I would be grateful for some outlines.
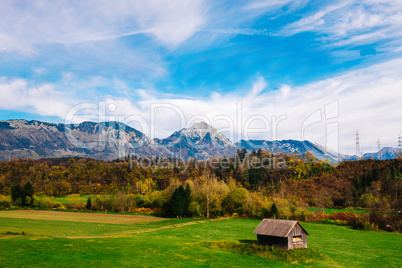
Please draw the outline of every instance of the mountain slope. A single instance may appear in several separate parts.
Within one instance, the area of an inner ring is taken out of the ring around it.
[[[237,150],[237,146],[216,129],[204,122],[195,123],[191,128],[185,128],[175,132],[170,136],[164,139],[154,139],[158,144],[167,149],[174,155],[185,159],[190,158],[194,158],[203,159],[215,156],[218,157],[228,156],[233,156]]]
[[[381,149],[380,152],[371,153],[367,153],[363,154],[362,159],[392,159],[397,157],[398,149],[396,148],[389,147],[385,147]]]
[[[249,151],[259,148],[277,153],[292,154],[305,154],[307,150],[320,159],[329,159],[333,162],[349,160],[358,160],[357,156],[338,154],[318,144],[314,144],[309,141],[285,140],[278,141],[258,140],[244,140],[234,143],[216,129],[204,122],[197,123],[189,128],[185,128],[175,132],[170,136],[164,139],[151,139],[139,131],[122,123],[112,122],[84,122],[80,124],[69,125],[49,123],[37,121],[15,120],[0,121],[0,160],[7,160],[14,157],[19,158],[45,158],[77,156],[94,158],[104,160],[110,160],[130,155],[135,155],[141,157],[175,157],[184,159],[193,158],[204,159],[212,157],[233,156],[238,149],[245,148]],[[382,160],[395,158],[398,150],[390,147],[383,147],[379,153],[365,153],[361,159],[377,159],[379,154]]]
[[[260,148],[263,150],[267,150],[271,151],[275,153],[294,154],[305,154],[308,150],[315,156],[320,159],[324,159],[329,158],[333,161],[336,161],[337,157],[336,153],[326,152],[323,147],[312,143],[309,141],[285,140],[274,141],[262,140],[241,140],[235,144],[243,149],[243,147],[250,151],[254,149],[256,150]]]
[[[288,140],[271,141],[265,140],[241,140],[235,144],[240,148],[245,148],[249,151],[260,148],[263,150],[267,150],[271,151],[275,153],[294,154],[305,154],[308,150],[315,156],[319,159],[324,160],[329,158],[333,162],[352,161],[359,160],[359,156],[353,155],[349,155],[338,153],[321,145],[305,140],[306,141]],[[390,147],[385,147],[380,150],[380,153],[365,153],[360,159],[378,159],[379,157],[383,160],[396,158],[398,153],[399,149]]]
[[[122,123],[110,122],[103,122],[99,123],[89,122],[84,122],[80,124],[69,125],[49,123],[37,121],[16,120],[0,121],[0,159],[4,160],[13,157],[19,158],[22,157],[26,158],[30,157],[35,159],[40,158],[75,156],[89,157],[106,160],[114,159],[134,153],[143,156],[151,156],[156,155],[165,156],[170,153],[163,148],[159,148],[155,142],[142,133]]]

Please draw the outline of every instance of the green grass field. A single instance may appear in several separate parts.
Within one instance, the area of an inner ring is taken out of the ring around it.
[[[324,208],[324,212],[328,214],[331,214],[341,212],[358,213],[370,213],[370,211],[361,209],[346,209],[328,208]],[[305,209],[313,212],[323,212],[323,209],[321,208],[309,207]]]
[[[71,204],[71,201],[66,197],[53,197],[54,199],[54,201],[59,202],[63,204]],[[80,199],[83,202],[87,202],[87,200],[90,196],[93,202],[94,201],[96,197],[96,195],[82,195],[81,194]],[[36,197],[38,200],[42,200],[45,196],[46,195],[38,195],[40,196],[36,196]]]
[[[130,224],[117,224],[46,220],[0,217],[0,253],[0,267],[21,267],[25,266],[48,267],[54,266],[63,267],[85,267],[98,265],[104,267],[162,267],[170,266],[191,267],[195,266],[208,267],[235,267],[266,266],[275,267],[298,266],[331,267],[399,267],[402,260],[402,235],[395,233],[358,231],[344,226],[314,223],[303,223],[304,228],[311,234],[308,238],[308,247],[323,254],[325,258],[306,264],[279,261],[222,250],[213,249],[204,245],[213,242],[222,242],[239,243],[257,239],[252,233],[260,221],[248,219],[234,219],[193,221],[189,219],[171,219]],[[8,235],[4,232],[21,233],[23,231],[29,235]]]

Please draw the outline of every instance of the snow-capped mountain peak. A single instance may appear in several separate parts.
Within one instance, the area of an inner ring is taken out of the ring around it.
[[[196,123],[193,124],[191,128],[194,129],[209,130],[213,128],[212,126],[208,124],[203,121]]]
[[[160,144],[175,154],[179,154],[183,157],[188,157],[207,158],[211,156],[226,156],[233,155],[237,146],[218,130],[205,122],[201,121],[194,124],[189,128],[184,128],[175,132],[167,138],[160,140],[155,140]]]

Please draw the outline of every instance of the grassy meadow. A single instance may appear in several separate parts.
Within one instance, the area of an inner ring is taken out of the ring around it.
[[[370,211],[361,209],[353,209],[335,208],[321,208],[310,207],[306,208],[307,211],[316,212],[324,212],[328,214],[339,213],[339,212],[356,213],[370,213]]]
[[[2,267],[21,267],[25,266],[48,267],[54,266],[63,267],[85,267],[98,265],[112,267],[164,267],[168,266],[235,267],[265,266],[276,267],[299,266],[328,267],[399,267],[402,260],[402,235],[395,233],[359,231],[343,226],[315,223],[303,223],[303,227],[309,232],[308,241],[309,250],[291,250],[292,258],[285,261],[245,254],[221,247],[213,247],[218,243],[241,247],[242,243],[249,243],[256,239],[253,231],[260,221],[251,219],[224,219],[212,220],[168,219],[156,220],[149,217],[148,221],[141,220],[131,223],[84,222],[85,216],[89,219],[97,214],[80,215],[80,221],[73,221],[78,213],[63,213],[64,220],[54,220],[48,214],[54,212],[45,212],[42,219],[27,218],[25,211],[0,211],[0,262]],[[303,255],[299,262],[296,258]]]
[[[55,202],[59,202],[63,204],[70,204],[72,203],[70,199],[66,196],[62,197],[53,197]],[[86,202],[90,196],[93,201],[96,197],[96,195],[80,195],[79,198],[81,202]],[[42,199],[48,196],[43,195],[39,195],[34,198],[37,198],[39,200],[44,200]]]

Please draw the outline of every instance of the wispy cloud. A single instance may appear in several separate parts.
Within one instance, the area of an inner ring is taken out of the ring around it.
[[[331,13],[344,7],[347,3],[348,2],[337,5],[330,6],[322,10],[320,10],[314,14],[310,16],[304,17],[301,19],[295,22],[289,24],[285,27],[284,28],[282,33],[289,36],[289,35],[293,35],[298,33],[307,31],[316,30],[321,27],[325,24],[325,22],[323,18]]]
[[[343,1],[330,2],[328,6],[308,16],[302,18],[283,27],[279,34],[288,36],[308,31],[326,35],[321,41],[325,42],[329,45],[334,46],[359,45],[369,44],[381,40],[389,39],[394,40],[402,38],[402,2],[391,0],[373,1],[369,0],[363,1],[347,0]]]
[[[235,35],[269,35],[269,33],[267,29],[261,29],[243,28],[240,28],[236,29],[217,29],[207,30],[207,32],[212,33],[222,34]]]
[[[113,2],[93,0],[75,2],[67,1],[53,1],[45,0],[16,2],[7,0],[2,2],[2,7],[0,11],[0,37],[1,41],[0,51],[5,51],[13,49],[28,51],[34,51],[36,45],[57,43],[66,44],[97,41],[139,34],[149,34],[164,45],[177,45],[184,41],[201,28],[205,21],[206,6],[204,0],[197,0],[184,2],[176,0],[167,2],[154,0],[144,0],[134,1],[122,0],[117,4]]]
[[[290,5],[290,9],[299,8],[305,5],[310,1],[308,0],[264,0],[262,1],[253,1],[245,6],[246,9],[260,9],[271,10],[281,8],[286,5]]]

